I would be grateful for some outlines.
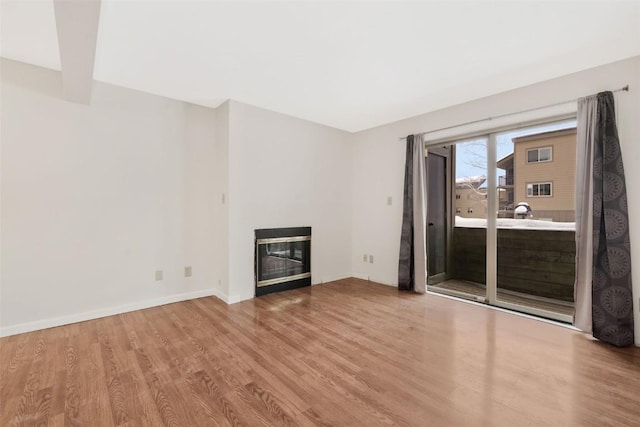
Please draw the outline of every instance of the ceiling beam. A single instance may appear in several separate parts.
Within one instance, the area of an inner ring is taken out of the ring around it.
[[[63,91],[65,99],[78,103],[89,104],[91,100],[94,67],[101,0],[54,0],[54,7],[61,64]]]

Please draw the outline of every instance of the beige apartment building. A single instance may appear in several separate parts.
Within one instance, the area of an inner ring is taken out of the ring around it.
[[[486,181],[486,176],[475,176],[456,179],[455,206],[455,215],[466,218],[486,218],[487,214],[487,188],[483,185]]]
[[[499,179],[499,188],[502,192],[500,199],[500,212],[507,212],[512,210],[515,205],[521,202],[527,202],[533,211],[533,217],[537,219],[543,219],[561,222],[575,222],[575,209],[574,205],[575,195],[576,129],[566,129],[513,138],[514,152],[497,161],[497,167],[506,171]]]

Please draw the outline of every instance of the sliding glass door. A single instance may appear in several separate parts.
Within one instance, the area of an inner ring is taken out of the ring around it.
[[[451,217],[449,208],[451,195],[450,186],[451,164],[451,147],[433,147],[426,152],[426,172],[427,180],[430,184],[427,188],[427,204],[431,207],[427,212],[427,268],[428,274],[427,283],[433,285],[449,280],[450,263],[449,248],[451,243],[450,228]]]
[[[429,290],[470,299],[555,320],[571,322],[573,310],[573,288],[575,277],[575,214],[574,210],[575,176],[575,120],[517,128],[427,148],[427,224]],[[447,153],[448,162],[439,161],[437,155],[443,152]],[[443,174],[437,162],[448,166]],[[445,187],[450,189],[445,196],[440,195]],[[436,221],[443,215],[449,222]],[[441,274],[441,266],[446,266],[446,274]],[[441,253],[446,253],[446,260],[442,260]]]
[[[485,301],[486,297],[486,226],[488,206],[486,155],[488,140],[485,136],[446,145],[427,148],[427,249],[428,285],[430,290],[476,300]],[[440,241],[446,235],[446,261],[432,254],[433,249],[444,244]],[[440,266],[446,266],[447,272],[446,276],[439,275]],[[436,220],[437,216],[444,216],[447,220],[446,225]],[[442,171],[438,164],[446,164],[446,170]],[[447,162],[440,160],[446,155]],[[446,188],[446,194],[441,193]]]

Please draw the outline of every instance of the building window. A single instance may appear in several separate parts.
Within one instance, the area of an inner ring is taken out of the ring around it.
[[[468,208],[467,211],[467,213],[471,213],[469,214],[473,213],[473,208]]]
[[[544,183],[534,183],[526,184],[527,197],[552,197],[552,182],[546,182]]]
[[[461,199],[461,195],[460,194],[456,194],[456,200],[460,200]]]
[[[456,214],[461,214],[461,209],[460,208],[456,208]]]
[[[552,160],[552,147],[545,147],[543,148],[539,148],[531,149],[527,150],[527,163],[532,163],[547,162]]]

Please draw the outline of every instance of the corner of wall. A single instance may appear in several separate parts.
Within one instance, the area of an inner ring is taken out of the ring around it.
[[[226,210],[222,209],[219,197],[226,181],[226,170],[219,179],[217,162],[226,167],[226,150],[219,156],[216,138],[218,112],[212,109],[99,82],[95,83],[92,105],[80,105],[64,101],[55,90],[59,83],[59,72],[2,58],[2,223],[1,290],[2,334],[25,332],[208,295],[223,295],[214,284],[229,282],[222,276],[228,265],[223,261],[227,250]],[[153,273],[158,270],[164,271],[164,281],[156,281]],[[184,266],[192,266],[193,276],[185,278]],[[216,229],[219,214],[223,219],[221,229]],[[39,117],[38,126],[32,126],[34,116]]]

